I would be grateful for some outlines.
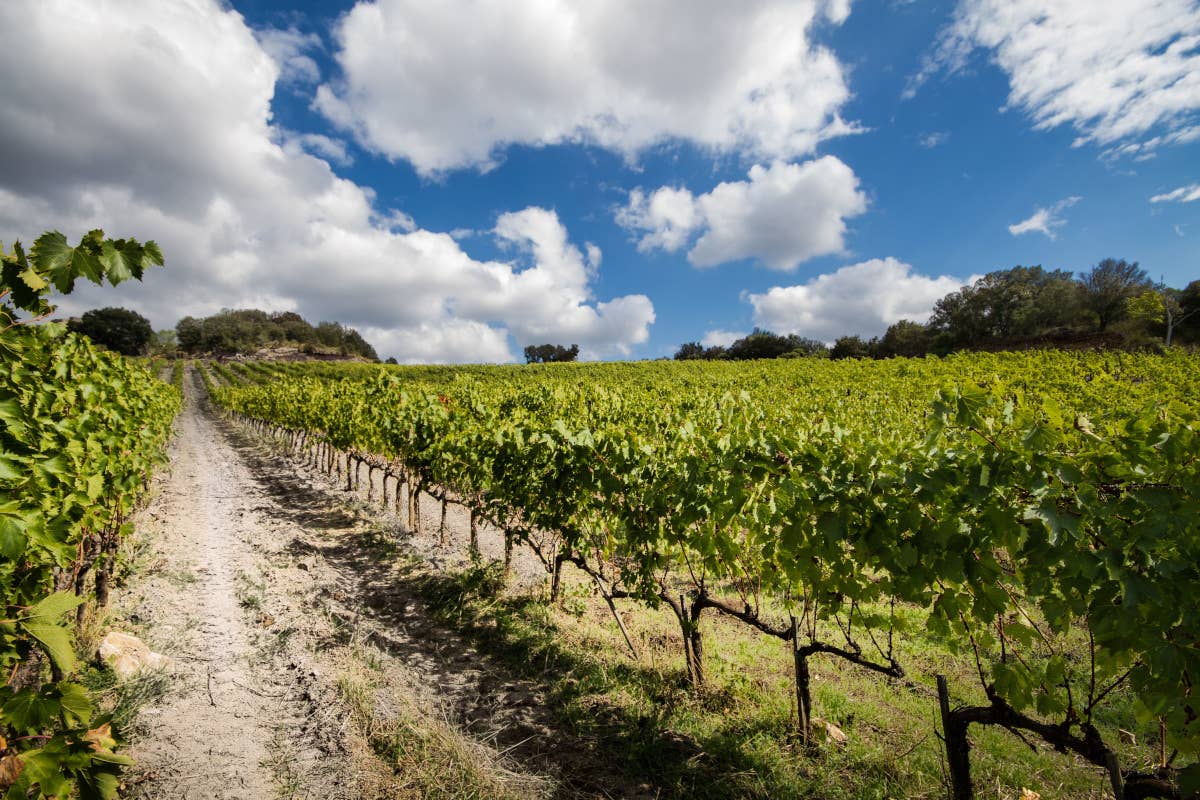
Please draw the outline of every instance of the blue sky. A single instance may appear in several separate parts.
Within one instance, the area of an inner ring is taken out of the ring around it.
[[[876,334],[901,317],[924,320],[936,299],[975,275],[1020,264],[1083,271],[1106,256],[1129,258],[1176,287],[1200,276],[1200,3],[1195,0],[968,0],[927,3],[897,0],[760,0],[739,4],[660,0],[648,3],[278,2],[263,0],[94,3],[28,0],[0,9],[5,26],[31,32],[0,58],[0,234],[6,242],[56,226],[74,236],[92,226],[162,242],[169,266],[128,291],[85,289],[63,309],[119,304],[140,309],[159,327],[225,307],[284,309],[358,326],[383,354],[409,361],[492,361],[516,358],[525,343],[579,342],[590,358],[659,357],[692,339],[719,343],[759,325],[829,341],[842,333]]]

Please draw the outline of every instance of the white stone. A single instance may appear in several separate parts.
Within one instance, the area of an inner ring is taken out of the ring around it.
[[[142,641],[133,635],[116,631],[112,631],[107,634],[101,642],[99,648],[99,659],[110,667],[119,677],[128,678],[145,669],[160,669],[169,667],[172,660],[161,654],[152,652]]]
[[[818,738],[822,738],[827,742],[842,745],[847,744],[848,738],[844,732],[837,726],[819,717],[813,717],[810,722],[811,730]]]

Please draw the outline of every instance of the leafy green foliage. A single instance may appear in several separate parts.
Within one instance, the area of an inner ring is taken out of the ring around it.
[[[1129,300],[1153,285],[1148,275],[1136,262],[1129,263],[1124,259],[1106,258],[1097,263],[1089,272],[1081,276],[1080,283],[1083,293],[1083,304],[1094,315],[1100,330],[1104,330],[1111,324],[1125,317]]]
[[[6,798],[54,797],[115,798],[119,768],[129,760],[113,752],[120,742],[105,719],[96,717],[91,699],[81,686],[48,673],[68,677],[76,664],[68,613],[84,601],[82,582],[74,580],[86,563],[101,568],[151,470],[161,458],[180,399],[178,390],[153,378],[146,368],[115,354],[98,350],[86,338],[68,333],[61,324],[29,324],[52,311],[50,288],[69,291],[80,277],[116,285],[163,261],[155,243],[104,239],[101,231],[92,231],[74,248],[57,232],[42,235],[28,256],[19,244],[3,256],[0,349],[0,519],[0,668],[8,680],[0,689],[0,788]]]
[[[297,346],[306,352],[323,352],[362,357],[374,361],[378,359],[375,349],[355,330],[335,322],[322,322],[314,327],[294,312],[278,312],[270,314],[259,310],[243,309],[239,310],[225,310],[206,318],[183,317],[176,326],[176,336],[179,349],[188,354],[232,355],[253,353],[266,346],[279,345]]]
[[[7,328],[18,323],[18,311],[38,318],[54,311],[47,297],[52,287],[63,293],[69,293],[78,279],[82,277],[100,285],[106,279],[113,287],[130,278],[141,279],[146,269],[163,263],[162,253],[154,242],[141,243],[133,239],[106,240],[101,230],[92,230],[75,247],[70,246],[63,234],[53,231],[41,234],[28,255],[18,241],[9,254],[0,249],[0,295],[0,323]]]
[[[138,356],[144,353],[153,334],[150,322],[144,317],[136,312],[122,308],[110,307],[85,312],[79,320],[73,320],[68,323],[69,330],[87,336],[91,341],[108,349],[129,356]]]
[[[540,363],[571,362],[575,361],[579,353],[579,346],[574,344],[569,347],[553,344],[543,344],[541,345],[529,345],[524,348],[524,356],[527,364]]]
[[[860,337],[856,336],[844,336],[837,339],[829,354],[831,359],[858,358],[866,358],[871,356],[871,346]]]
[[[322,437],[337,450],[380,456],[423,486],[439,486],[522,539],[552,564],[559,553],[592,571],[607,590],[654,605],[690,598],[684,631],[697,633],[705,607],[731,614],[766,633],[774,628],[757,610],[782,606],[801,619],[835,623],[849,641],[836,652],[827,642],[808,644],[866,666],[868,648],[879,649],[874,668],[898,671],[892,637],[905,635],[894,605],[920,609],[931,636],[977,659],[982,690],[994,705],[1046,727],[1026,729],[1104,748],[1096,720],[1113,691],[1132,692],[1146,715],[1163,719],[1170,744],[1191,761],[1200,753],[1200,718],[1188,688],[1200,678],[1200,615],[1192,598],[1200,591],[1200,464],[1200,421],[1192,399],[1200,389],[1200,367],[1195,356],[1037,353],[961,355],[942,360],[841,361],[793,360],[750,365],[679,362],[650,365],[563,366],[528,375],[517,370],[289,367],[281,381],[216,389],[216,400],[243,414]]]
[[[728,347],[714,346],[706,348],[698,342],[684,343],[673,357],[677,360],[746,360],[816,356],[821,357],[828,355],[828,349],[824,343],[793,334],[785,335],[778,334],[762,329],[756,328],[751,333],[732,342]]]
[[[1080,289],[1069,272],[1060,270],[1048,271],[1039,266],[1029,267],[1018,266],[1011,269],[991,272],[970,285],[939,300],[929,322],[932,332],[940,338],[945,349],[980,346],[988,343],[1035,335],[1050,329],[1074,326],[1080,315]]]

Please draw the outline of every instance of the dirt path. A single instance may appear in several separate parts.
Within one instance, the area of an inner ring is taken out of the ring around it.
[[[136,796],[151,798],[202,798],[351,797],[338,722],[321,714],[320,693],[302,650],[291,645],[282,630],[271,631],[258,589],[265,556],[257,544],[273,524],[262,508],[261,489],[198,400],[202,392],[193,374],[185,384],[185,405],[170,452],[171,466],[140,526],[150,542],[152,570],[123,593],[120,602],[134,620],[145,622],[148,643],[174,658],[173,680],[167,696],[155,706],[143,710],[139,722],[146,733],[130,751],[139,766],[131,780]]]
[[[452,509],[450,546],[439,545],[440,508],[429,499],[422,504],[426,537],[403,536],[392,519],[235,422],[225,420],[210,409],[198,375],[190,371],[185,381],[185,405],[171,453],[171,469],[139,526],[151,542],[153,567],[125,592],[120,604],[140,623],[151,646],[177,659],[176,678],[168,695],[139,717],[142,734],[131,753],[140,765],[130,781],[138,798],[379,798],[438,796],[421,790],[358,729],[345,697],[365,673],[372,728],[419,715],[418,725],[448,731],[450,748],[494,778],[508,797],[592,798],[653,796],[646,786],[627,786],[590,743],[562,732],[535,684],[515,678],[462,637],[432,621],[416,585],[420,564],[456,562],[465,546],[466,522]],[[485,553],[502,551],[500,535],[490,530],[480,542]]]

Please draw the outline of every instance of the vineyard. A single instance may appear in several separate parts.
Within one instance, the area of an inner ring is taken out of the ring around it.
[[[156,379],[144,366],[98,349],[60,324],[35,324],[54,310],[47,299],[52,287],[67,294],[79,277],[115,285],[163,261],[154,243],[106,239],[95,230],[74,248],[58,233],[40,236],[28,256],[18,243],[4,258],[0,293],[0,547],[0,586],[5,618],[0,621],[0,665],[8,679],[0,689],[0,785],[9,797],[64,797],[76,790],[84,798],[115,797],[121,768],[131,761],[116,751],[119,737],[82,684],[72,678],[77,663],[71,622],[82,620],[88,607],[107,604],[118,544],[130,528],[130,517],[164,451],[180,401],[179,389]]]
[[[821,708],[822,675],[847,668],[872,676],[898,695],[927,703],[939,735],[924,746],[943,762],[955,798],[982,792],[972,781],[972,742],[992,729],[1035,750],[1050,748],[1102,781],[1116,797],[1188,797],[1197,790],[1200,729],[1191,689],[1200,668],[1200,565],[1197,413],[1200,367],[1194,355],[1067,354],[1036,352],[874,362],[804,360],[738,365],[677,363],[445,368],[318,364],[216,366],[201,373],[219,405],[286,442],[301,461],[359,489],[420,533],[422,500],[463,507],[469,521],[468,550],[477,555],[484,526],[502,533],[505,573],[516,550],[532,553],[542,566],[549,603],[560,603],[572,577],[582,577],[607,607],[634,664],[642,658],[635,608],[672,617],[686,681],[700,698],[728,691],[746,647],[712,631],[740,628],[743,641],[778,641],[788,655],[796,745],[815,759],[838,710]],[[887,716],[887,707],[858,713]]]
[[[370,612],[422,603],[424,620],[375,614],[375,637],[389,619],[409,630],[410,656],[442,651],[445,635],[465,636],[459,660],[480,657],[524,682],[505,684],[518,705],[546,704],[495,759],[500,778],[479,778],[460,742],[430,751],[428,731],[371,742],[417,769],[440,753],[472,788],[454,796],[684,797],[941,796],[1194,797],[1200,787],[1200,723],[1192,688],[1200,669],[1199,417],[1200,363],[1194,354],[1064,353],[974,354],[935,359],[552,365],[517,367],[394,367],[358,363],[142,362],[108,353],[48,322],[50,291],[69,292],[78,278],[118,284],[163,261],[153,243],[106,239],[96,230],[72,248],[56,233],[4,255],[0,390],[0,589],[3,593],[0,782],[6,797],[116,798],[131,763],[110,712],[85,685],[75,631],[108,603],[119,554],[187,396],[185,462],[173,484],[190,551],[203,557],[201,584],[205,619],[181,622],[181,641],[208,648],[203,673],[193,667],[167,727],[203,751],[209,736],[281,737],[270,716],[285,706],[302,727],[324,706],[315,668],[302,681],[287,674],[352,627],[351,653],[364,611],[341,608],[344,586],[297,584],[298,609],[278,602],[269,613],[249,570],[274,523],[254,498],[275,491],[274,510],[312,528],[267,552],[266,565],[319,549],[321,513],[297,510],[296,483],[246,467],[312,473],[361,501],[355,513],[396,521],[401,540],[345,539],[335,552],[361,580]],[[252,756],[210,770],[221,793],[234,775],[258,797],[279,782],[262,771],[274,750],[258,742]],[[560,763],[556,795],[541,772],[555,739],[594,778],[573,784]],[[278,615],[291,614],[256,670],[247,663],[214,676],[213,661],[247,659]],[[527,779],[506,783],[507,758],[535,738]],[[306,650],[287,641],[301,629],[322,627],[313,609],[340,621]],[[414,565],[426,555],[441,556],[461,544],[459,567]],[[364,702],[342,678],[334,692],[361,717]],[[437,685],[452,690],[471,679],[452,673]],[[435,774],[421,796],[438,795],[441,777]],[[339,767],[312,774],[324,785]],[[178,593],[175,612],[196,602]],[[221,632],[202,642],[190,629]]]

